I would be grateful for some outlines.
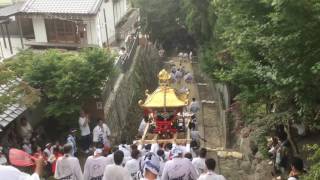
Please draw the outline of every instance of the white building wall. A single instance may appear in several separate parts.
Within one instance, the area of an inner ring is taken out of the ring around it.
[[[105,9],[107,22],[108,34],[109,40],[114,41],[115,39],[115,24],[113,14],[114,14],[113,10],[113,6],[112,1],[107,1],[109,2],[105,4]]]
[[[119,0],[116,4],[111,0],[107,2],[103,2],[96,16],[91,18],[87,18],[83,19],[86,25],[87,35],[87,43],[91,45],[97,45],[102,47],[103,43],[107,43],[107,35],[108,33],[108,38],[109,44],[115,41],[115,24],[119,22],[123,16],[127,13],[127,0]],[[48,42],[47,39],[46,29],[45,27],[44,18],[40,17],[32,18],[35,35],[36,42]],[[106,16],[106,24],[104,17],[104,9]],[[107,33],[106,31],[106,25],[107,27]]]
[[[112,43],[115,39],[115,28],[113,12],[113,6],[112,1],[108,1],[107,3],[102,3],[102,4],[96,17],[95,18],[95,24],[96,42],[98,46],[102,47],[104,43],[105,45]],[[108,34],[108,39],[107,37]],[[104,14],[105,12],[105,16]],[[106,16],[106,20],[105,18]]]
[[[32,18],[34,33],[35,37],[35,41],[38,42],[48,42],[47,37],[46,31],[45,22],[43,17],[34,17]]]
[[[114,11],[115,20],[116,24],[119,23],[119,22],[124,15],[126,14],[126,9],[125,11],[126,5],[125,6],[126,0],[120,0],[114,4],[114,9],[115,13]]]

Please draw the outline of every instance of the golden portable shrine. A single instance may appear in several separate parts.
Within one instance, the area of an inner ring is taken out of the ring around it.
[[[159,72],[158,76],[159,82],[159,86],[152,94],[146,89],[146,98],[144,101],[140,100],[139,103],[140,107],[144,109],[144,117],[148,117],[148,122],[144,132],[140,141],[141,144],[163,143],[172,142],[170,143],[186,144],[190,142],[190,132],[188,128],[188,124],[190,120],[190,116],[188,113],[184,113],[184,108],[188,106],[189,102],[188,98],[189,92],[180,92],[172,87],[170,83],[171,78],[169,73],[164,69]]]

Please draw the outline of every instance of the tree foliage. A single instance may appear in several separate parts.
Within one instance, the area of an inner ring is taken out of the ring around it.
[[[183,1],[185,6],[193,11],[187,11],[186,24],[191,31],[201,33],[195,36],[200,44],[200,57],[204,70],[216,81],[225,83],[237,90],[235,98],[244,105],[243,112],[248,123],[257,123],[263,132],[275,125],[281,123],[286,125],[290,132],[292,122],[301,122],[313,129],[319,128],[320,120],[320,68],[319,62],[320,52],[320,18],[320,1],[314,0],[258,0],[254,1],[246,0],[211,0],[208,6],[202,7],[193,1]],[[193,30],[201,27],[196,19],[201,17],[216,17],[209,21],[210,31]],[[259,133],[263,135],[267,133]]]
[[[160,1],[156,0],[136,0],[136,6],[140,8],[141,16],[141,21],[144,33],[145,32],[150,32],[152,37],[155,39],[159,39],[164,40],[170,38],[179,28],[178,20],[179,18],[179,5],[179,1],[165,0]]]
[[[180,0],[180,4],[182,7],[181,13],[181,17],[189,31],[193,36],[195,38],[199,41],[199,43],[205,42],[207,40],[212,39],[213,35],[214,35],[212,31],[213,27],[216,22],[217,18],[216,14],[211,12],[212,5],[209,0]]]
[[[141,18],[141,22],[142,32],[149,34],[152,40],[157,40],[162,44],[169,50],[169,48],[174,48],[178,45],[182,49],[189,45],[193,45],[193,42],[188,33],[185,24],[185,15],[184,10],[182,7],[181,0],[133,0],[136,7],[140,9]],[[203,23],[204,26],[207,23]]]
[[[261,127],[260,135],[265,136],[267,131],[276,124],[282,123],[286,125],[290,132],[292,122],[301,122],[311,128],[319,128],[320,122],[320,58],[320,1],[316,0],[236,0],[181,0],[175,1],[137,0],[140,4],[147,28],[156,27],[160,32],[150,30],[152,35],[161,37],[168,36],[167,28],[173,28],[174,20],[179,16],[179,25],[186,27],[199,44],[199,57],[204,69],[215,81],[224,83],[236,90],[235,99],[241,102],[247,123],[254,123]],[[175,5],[180,5],[180,11],[173,7]]]
[[[65,116],[69,116],[78,112],[85,102],[92,97],[99,97],[100,95],[106,79],[113,73],[113,63],[114,57],[107,51],[103,49],[94,48],[84,50],[78,53],[74,52],[61,52],[57,50],[49,50],[41,53],[29,51],[25,51],[19,54],[14,58],[6,61],[5,65],[16,73],[15,74],[32,87],[37,89],[41,92],[40,96],[47,105],[45,108],[46,115],[49,117],[61,118]]]
[[[28,83],[17,77],[15,72],[6,67],[4,63],[0,63],[0,84],[1,88],[0,97],[0,112],[3,112],[10,104],[14,104],[18,103],[25,106],[30,107],[31,107],[35,104],[40,101],[39,96],[39,91],[36,89],[30,86]]]
[[[206,42],[201,42],[201,60],[205,64],[204,69],[217,81],[230,84],[238,89],[237,98],[245,103],[249,105],[258,103],[266,105],[266,113],[270,112],[271,108],[275,108],[278,113],[289,112],[296,121],[302,121],[313,126],[318,123],[319,118],[318,114],[319,110],[320,97],[318,96],[320,79],[319,76],[319,55],[320,34],[318,30],[320,26],[319,15],[320,11],[320,2],[313,0],[312,1],[306,0],[299,1],[287,0],[261,0],[257,1],[217,0],[215,1],[211,0],[209,6],[200,8],[197,12],[192,12],[197,9],[193,1],[184,3],[189,9],[193,9],[187,17],[217,17],[210,25],[211,30],[202,35],[195,37],[209,37]],[[200,26],[193,22],[187,19],[187,24],[191,30]],[[200,31],[202,34],[206,31]],[[204,15],[200,14],[208,13]]]
[[[309,158],[309,160],[313,162],[313,164],[310,168],[310,172],[309,170],[307,174],[301,179],[306,180],[311,180],[320,179],[320,146],[315,144],[313,145],[309,145],[307,146],[307,150],[308,150],[310,154],[312,154]]]

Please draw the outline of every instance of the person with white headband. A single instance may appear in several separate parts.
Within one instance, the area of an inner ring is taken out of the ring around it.
[[[140,165],[140,171],[136,174],[137,179],[142,180],[157,180],[159,179],[160,167],[160,159],[156,154],[152,152],[148,152],[141,158]]]
[[[152,154],[144,163],[144,166],[143,171],[144,177],[139,180],[157,180],[158,176],[160,172],[160,162],[158,157],[153,153],[152,152],[153,156]]]
[[[173,159],[166,162],[162,175],[161,180],[171,180],[175,179],[184,180],[195,180],[198,178],[198,174],[189,159],[183,158],[183,151],[178,147],[174,147],[172,150]]]
[[[89,156],[86,161],[84,167],[84,180],[102,180],[103,176],[104,170],[107,164],[107,158],[103,156],[102,155],[103,151],[102,148],[96,148],[96,149],[93,156]]]

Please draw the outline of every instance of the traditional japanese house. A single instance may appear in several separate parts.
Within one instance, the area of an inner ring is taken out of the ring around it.
[[[31,18],[34,31],[34,40],[24,43],[27,45],[33,46],[75,48],[93,46],[103,47],[109,44],[115,40],[115,26],[127,12],[127,0],[27,0],[20,10],[19,16],[23,18]]]

